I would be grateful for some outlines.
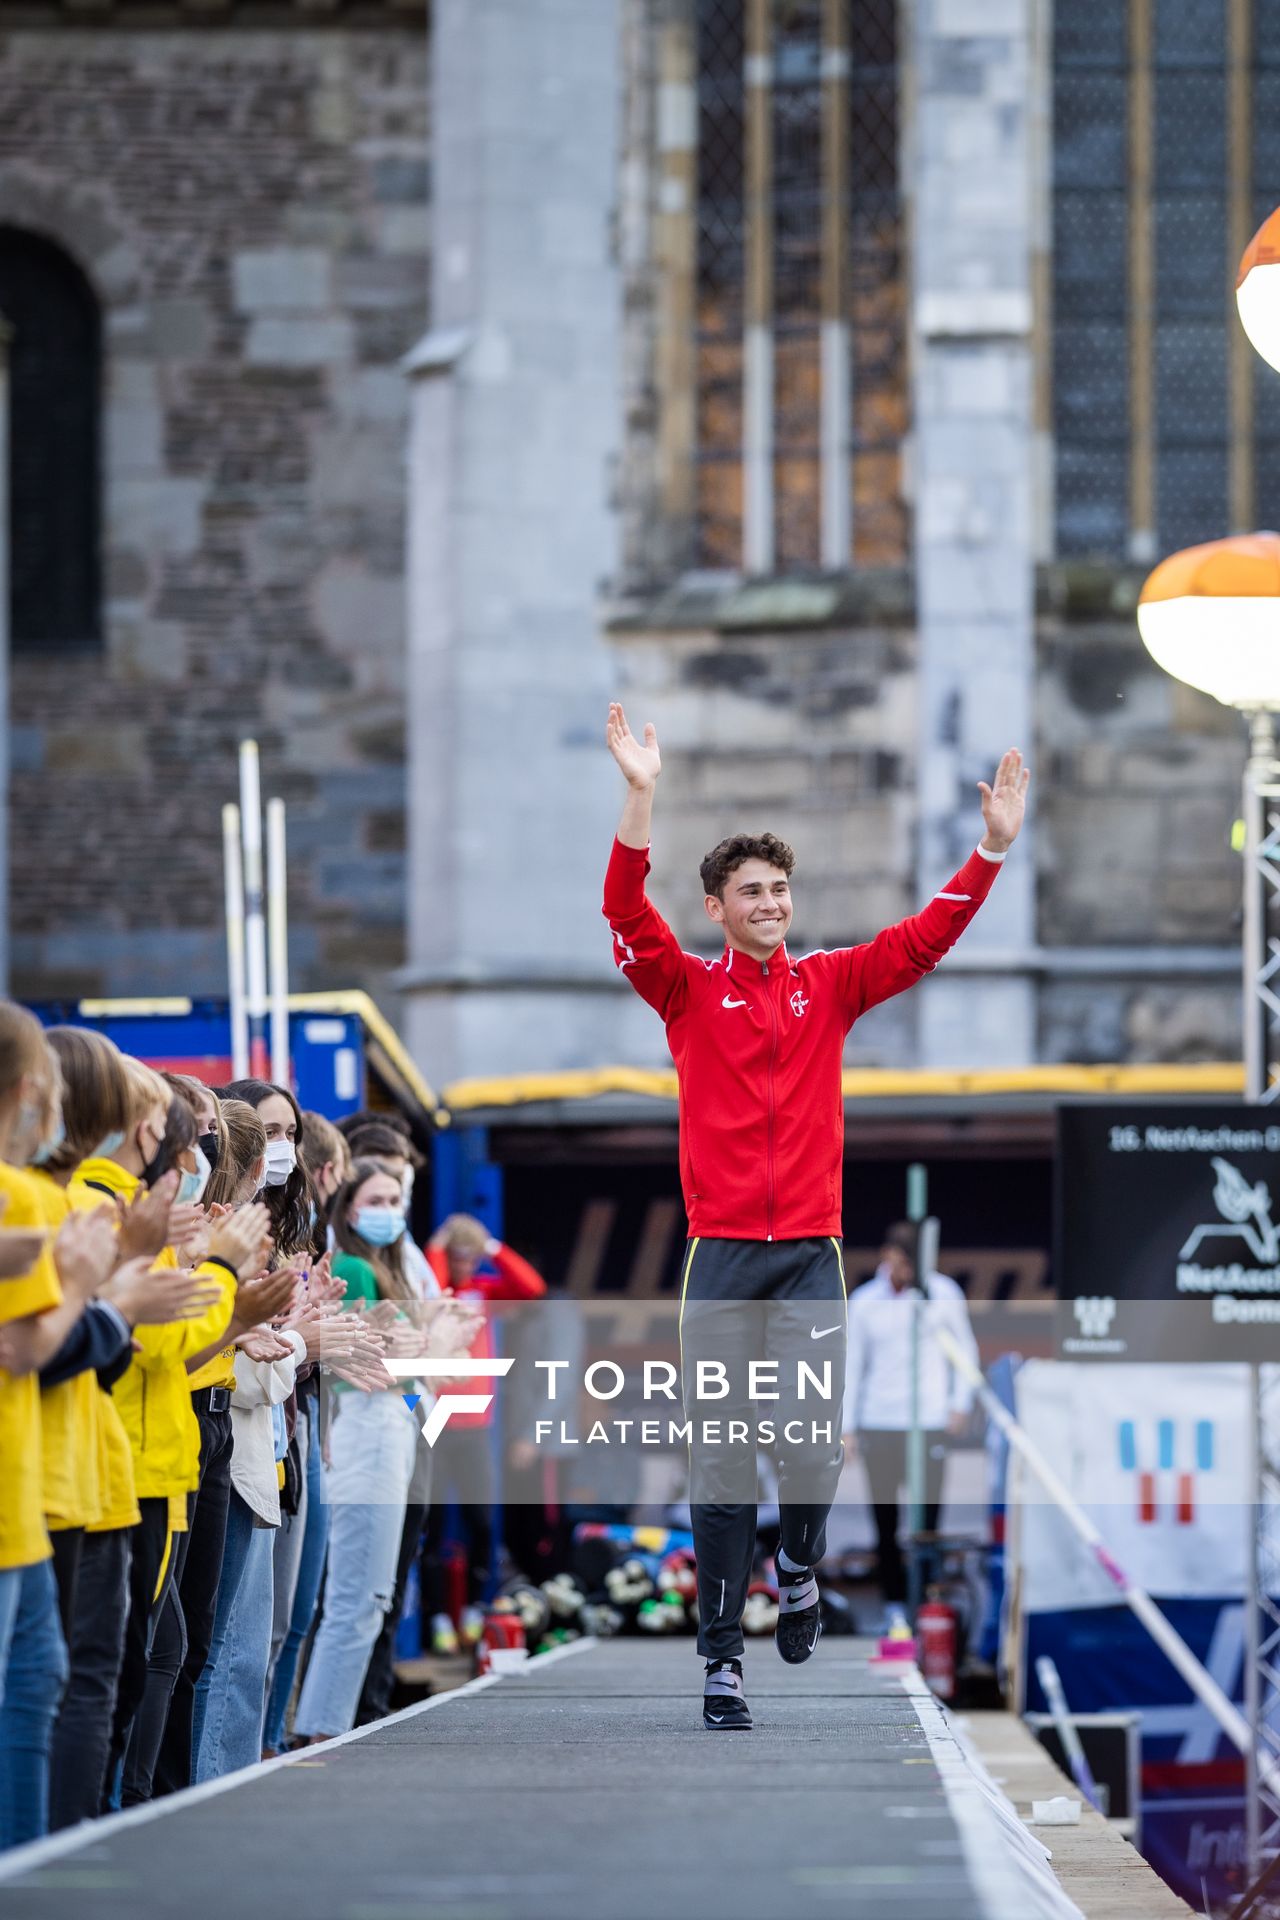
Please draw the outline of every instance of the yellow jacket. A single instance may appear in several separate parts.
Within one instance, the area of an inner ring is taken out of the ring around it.
[[[225,1332],[233,1312],[237,1281],[223,1264],[204,1261],[196,1271],[220,1284],[220,1300],[198,1320],[139,1327],[134,1335],[139,1347],[126,1374],[113,1388],[112,1397],[127,1434],[133,1456],[137,1498],[168,1497],[174,1529],[185,1526],[185,1496],[199,1485],[200,1431],[191,1403],[186,1359],[211,1345]],[[73,1177],[70,1190],[133,1196],[142,1181],[109,1159],[95,1158],[83,1162]],[[177,1269],[179,1262],[172,1248],[164,1248],[154,1264]]]
[[[135,1487],[132,1449],[111,1392],[97,1387],[96,1377],[94,1377],[95,1394],[95,1434],[99,1496],[99,1510],[96,1518],[87,1523],[87,1532],[102,1532],[134,1526],[140,1518]],[[91,1211],[105,1202],[105,1195],[98,1190],[73,1184],[61,1191],[69,1207]]]
[[[90,1525],[99,1519],[102,1507],[98,1431],[98,1403],[104,1399],[93,1370],[87,1370],[57,1386],[41,1390],[43,1509],[49,1532]],[[36,1167],[28,1171],[38,1194],[46,1223],[55,1235],[72,1210],[73,1203],[53,1178]]]
[[[0,1369],[0,1570],[24,1567],[48,1558],[51,1550],[42,1515],[41,1412],[38,1378],[33,1372],[17,1378]],[[61,1290],[50,1250],[44,1249],[29,1274],[0,1284],[0,1324],[47,1311],[61,1303]],[[0,1193],[8,1200],[3,1223],[9,1227],[41,1227],[46,1223],[37,1184],[29,1174],[0,1161]]]

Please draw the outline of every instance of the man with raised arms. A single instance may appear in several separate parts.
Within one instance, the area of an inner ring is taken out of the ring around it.
[[[820,1633],[819,1593],[813,1570],[824,1555],[826,1520],[840,1474],[846,1299],[840,1241],[843,1148],[842,1057],[845,1036],[861,1013],[913,985],[950,950],[985,898],[1022,823],[1029,773],[1016,749],[1004,754],[991,786],[978,782],[985,832],[974,853],[923,910],[861,945],[793,957],[785,944],[792,917],[793,850],[771,834],[736,834],[716,846],[701,864],[705,911],[724,934],[724,953],[714,962],[686,952],[645,894],[652,804],[662,764],[653,725],[637,740],[620,705],[612,704],[605,737],[629,789],[606,876],[604,905],[618,967],[663,1020],[680,1084],[680,1172],[690,1232],[682,1276],[680,1325],[686,1416],[715,1413],[724,1429],[753,1410],[746,1384],[751,1365],[776,1363],[779,1406],[764,1409],[779,1427],[798,1411],[814,1438],[777,1452],[780,1509],[778,1652],[790,1664],[809,1659]],[[705,1658],[704,1723],[711,1730],[750,1729],[742,1676],[742,1619],[755,1547],[754,1448],[693,1445],[691,1495],[700,1617],[698,1651]],[[801,1361],[829,1381],[829,1399],[796,1407],[792,1398]],[[700,1361],[731,1386],[699,1401]]]

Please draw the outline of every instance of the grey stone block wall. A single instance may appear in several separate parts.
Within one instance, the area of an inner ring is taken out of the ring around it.
[[[1231,826],[1239,815],[1246,737],[1236,713],[1171,679],[1154,665],[1138,638],[1132,607],[1139,581],[1123,574],[1075,579],[1071,568],[1055,576],[1037,624],[1036,697],[1038,746],[1038,933],[1044,951],[1095,949],[1101,966],[1109,949],[1150,950],[1175,972],[1163,975],[1132,962],[1125,973],[1044,980],[1038,998],[1037,1056],[1048,1061],[1189,1061],[1239,1058],[1241,1006],[1238,965],[1242,865],[1231,845]]]
[[[1144,942],[1173,946],[1232,941],[1241,895],[1241,862],[1230,846],[1231,823],[1238,817],[1245,745],[1242,724],[1232,711],[1176,682],[1153,664],[1129,618],[1079,625],[1051,615],[1041,619],[1037,682],[1038,725],[1041,739],[1039,913],[1041,938],[1047,946]]]
[[[72,660],[17,654],[13,663],[13,988],[29,995],[224,991],[220,805],[236,795],[236,740],[251,732],[261,740],[264,790],[289,801],[291,953],[296,986],[366,985],[381,993],[404,954],[404,440],[408,399],[397,363],[426,323],[429,249],[426,12],[383,25],[298,22],[278,32],[219,21],[161,32],[113,20],[0,32],[0,218],[57,240],[86,271],[102,302],[106,361],[104,468],[105,650]]]

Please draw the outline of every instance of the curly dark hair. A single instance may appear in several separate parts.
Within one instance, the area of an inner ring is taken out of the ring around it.
[[[795,866],[795,855],[791,847],[774,835],[765,833],[761,835],[737,834],[719,843],[701,862],[700,872],[705,894],[723,900],[724,887],[730,875],[748,860],[759,859],[780,870],[790,878]]]

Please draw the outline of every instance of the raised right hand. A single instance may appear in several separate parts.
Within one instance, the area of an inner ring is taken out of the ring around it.
[[[661,762],[655,727],[651,724],[645,725],[643,743],[636,740],[630,729],[622,706],[615,702],[610,705],[606,731],[606,743],[632,789],[647,790],[654,786],[661,772]]]

